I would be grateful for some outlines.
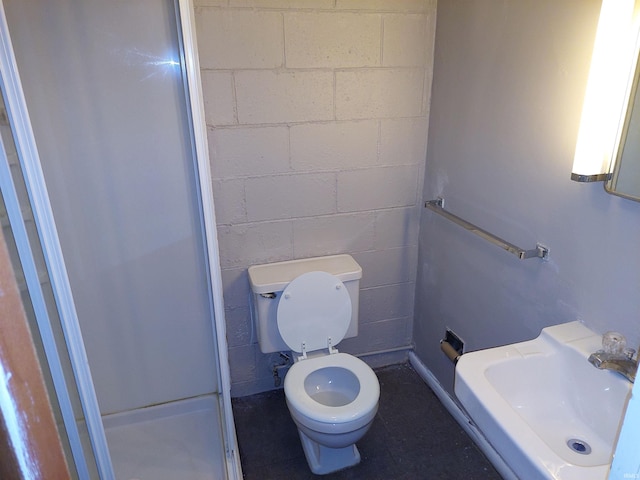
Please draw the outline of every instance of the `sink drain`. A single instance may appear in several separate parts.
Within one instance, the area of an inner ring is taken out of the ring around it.
[[[588,443],[582,440],[573,438],[567,441],[567,444],[570,449],[580,454],[585,455],[590,454],[592,450]]]

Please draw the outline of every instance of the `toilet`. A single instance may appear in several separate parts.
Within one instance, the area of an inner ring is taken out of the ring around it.
[[[290,351],[294,362],[283,380],[287,406],[297,427],[307,461],[312,472],[319,475],[331,473],[360,463],[360,455],[355,444],[370,428],[378,408],[379,390],[378,380],[372,369],[360,359],[338,351],[336,347],[341,340],[358,335],[358,317],[359,283],[363,270],[350,255],[335,255],[252,266],[248,271],[252,292],[252,314],[260,348],[263,353]]]

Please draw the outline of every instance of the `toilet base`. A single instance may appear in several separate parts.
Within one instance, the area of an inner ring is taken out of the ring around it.
[[[309,467],[314,474],[321,475],[332,473],[358,464],[362,458],[355,444],[350,445],[342,448],[331,448],[320,444],[312,440],[299,429],[298,431],[302,445]]]

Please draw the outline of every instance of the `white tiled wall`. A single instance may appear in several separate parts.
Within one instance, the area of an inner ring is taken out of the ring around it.
[[[351,253],[363,267],[359,336],[342,342],[341,350],[356,354],[404,346],[411,343],[421,184],[424,173],[435,20],[435,0],[198,0],[195,7],[221,253],[233,394],[242,395],[273,388],[271,365],[277,355],[263,355],[256,344],[250,318],[247,267],[254,264],[339,253]],[[374,364],[390,357],[367,357]]]

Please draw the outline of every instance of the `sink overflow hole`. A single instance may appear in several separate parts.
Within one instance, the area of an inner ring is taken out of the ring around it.
[[[585,455],[589,455],[592,450],[588,443],[582,440],[573,438],[568,440],[567,444],[570,449],[580,454]]]

